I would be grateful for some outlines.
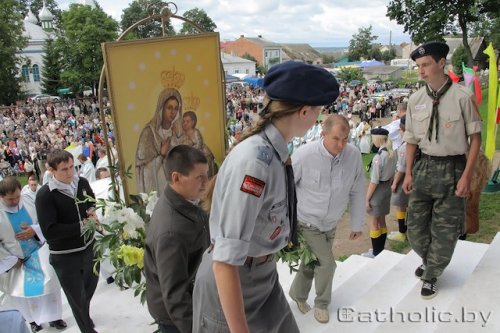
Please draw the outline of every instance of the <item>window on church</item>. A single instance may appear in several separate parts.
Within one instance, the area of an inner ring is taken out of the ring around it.
[[[35,64],[35,65],[32,66],[32,70],[33,74],[34,82],[39,82],[40,80],[39,66]]]
[[[21,73],[23,81],[28,82],[30,81],[29,74],[29,69],[27,65],[23,65],[21,69]]]

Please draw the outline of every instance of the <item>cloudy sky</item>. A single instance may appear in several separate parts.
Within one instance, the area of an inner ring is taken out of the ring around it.
[[[195,7],[204,9],[212,20],[216,23],[221,40],[233,40],[242,35],[253,37],[260,35],[269,40],[282,43],[308,43],[313,46],[319,47],[336,46],[347,46],[353,34],[357,33],[359,28],[373,25],[373,34],[378,36],[378,43],[389,44],[391,31],[393,44],[410,41],[409,35],[403,33],[402,27],[385,17],[388,0],[216,0],[185,0],[176,2],[179,14]],[[96,0],[105,11],[119,21],[124,8],[128,7],[131,0]],[[67,9],[70,3],[80,3],[82,0],[57,0],[61,9]],[[180,26],[183,22],[173,19],[174,26]]]

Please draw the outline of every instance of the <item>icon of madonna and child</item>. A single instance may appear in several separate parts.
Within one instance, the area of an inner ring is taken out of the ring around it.
[[[184,75],[174,70],[170,71],[162,71],[161,77],[164,88],[159,95],[154,115],[150,121],[144,127],[140,135],[136,152],[136,171],[137,191],[147,193],[154,190],[161,193],[167,183],[167,179],[163,165],[163,160],[171,149],[178,145],[190,145],[202,151],[208,160],[209,170],[209,178],[217,172],[217,166],[212,152],[204,142],[201,132],[196,128],[197,122],[197,116],[195,111],[199,104],[199,99],[193,96],[188,97],[190,102],[186,106],[187,112],[183,112],[183,99],[179,91],[184,81]]]

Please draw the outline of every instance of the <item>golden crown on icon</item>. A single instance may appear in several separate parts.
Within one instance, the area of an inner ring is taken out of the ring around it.
[[[195,96],[191,93],[191,95],[183,98],[184,105],[183,108],[186,111],[195,111],[197,110],[199,106],[201,101],[199,97]]]
[[[162,85],[166,88],[174,88],[179,89],[184,83],[185,79],[185,75],[182,73],[175,70],[175,66],[170,70],[166,70],[161,72],[161,81]]]

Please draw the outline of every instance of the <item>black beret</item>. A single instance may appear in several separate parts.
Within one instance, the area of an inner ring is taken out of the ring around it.
[[[400,119],[400,125],[401,125],[405,126],[406,120],[406,115],[403,115]]]
[[[449,51],[449,48],[447,44],[443,42],[431,41],[433,42],[428,42],[421,45],[410,54],[411,59],[414,61],[418,58],[425,56],[431,55],[435,55],[441,58],[446,58]]]
[[[288,61],[274,66],[265,75],[263,88],[271,100],[280,100],[301,105],[316,106],[320,106],[329,104],[335,101],[339,94],[339,86],[336,80],[332,74],[322,68],[299,62],[292,61]]]
[[[371,134],[374,135],[383,135],[387,136],[389,133],[389,131],[381,127],[377,127],[372,129],[371,130]]]

